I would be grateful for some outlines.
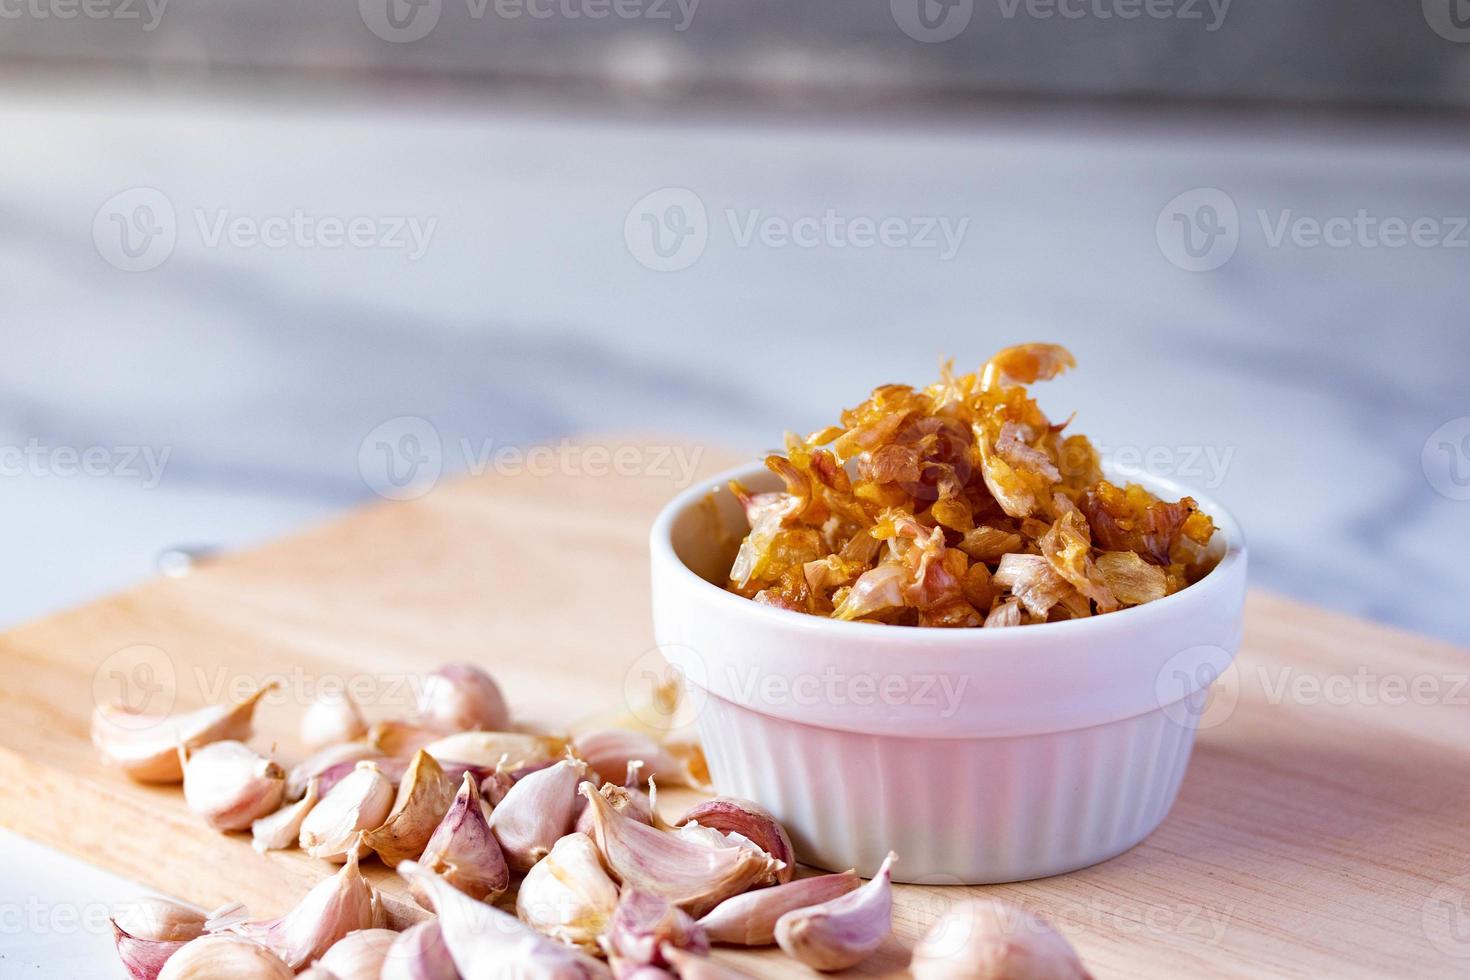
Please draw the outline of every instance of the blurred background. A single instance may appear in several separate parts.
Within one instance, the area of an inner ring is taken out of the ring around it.
[[[1194,485],[1233,508],[1250,533],[1256,585],[1466,643],[1470,626],[1455,598],[1470,589],[1470,330],[1470,2],[1206,0],[332,0],[311,4],[209,0],[0,0],[0,470],[11,562],[0,587],[0,622],[11,624],[153,576],[175,546],[238,549],[371,499],[405,494],[375,451],[431,447],[445,476],[484,464],[481,452],[599,431],[666,433],[751,454],[778,445],[783,430],[817,428],[880,382],[932,380],[944,356],[971,370],[998,348],[1031,339],[1066,343],[1081,367],[1041,392],[1043,404],[1119,458]]]

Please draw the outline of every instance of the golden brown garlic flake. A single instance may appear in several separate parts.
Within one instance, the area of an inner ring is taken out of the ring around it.
[[[732,482],[750,526],[731,569],[728,588],[765,605],[832,618],[902,625],[989,628],[1085,617],[1153,601],[1197,581],[1214,566],[1208,548],[1215,526],[1191,498],[1164,502],[1136,483],[1119,487],[1103,479],[1097,452],[1084,435],[1062,435],[1071,420],[1053,425],[1024,387],[1076,366],[1071,353],[1056,344],[1026,344],[1000,351],[978,373],[956,376],[946,363],[940,380],[922,389],[885,384],[832,425],[805,438],[787,435],[785,453],[768,456],[765,464],[782,479],[784,490],[755,494]]]

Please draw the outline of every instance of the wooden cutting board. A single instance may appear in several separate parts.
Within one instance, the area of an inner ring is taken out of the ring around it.
[[[489,476],[444,483],[419,500],[368,507],[310,532],[18,628],[0,638],[6,682],[0,689],[0,818],[6,826],[148,885],[207,906],[242,900],[260,917],[285,911],[330,868],[293,851],[257,855],[244,837],[212,833],[184,808],[178,789],[142,787],[100,767],[87,740],[92,699],[148,691],[184,710],[273,677],[285,683],[285,694],[259,712],[257,745],[276,744],[284,762],[300,757],[293,735],[301,706],[319,683],[353,682],[379,717],[405,713],[409,678],[444,661],[473,660],[498,676],[522,722],[556,730],[590,714],[620,710],[638,691],[651,648],[645,534],[657,508],[679,488],[650,440],[592,439],[641,461],[634,476],[587,476],[591,466],[565,464],[559,476]],[[1163,826],[1141,846],[1100,866],[1053,879],[989,888],[1054,920],[1100,978],[1210,976],[1401,977],[1470,975],[1470,658],[1455,647],[1257,593],[1249,599],[1245,642],[1235,670],[1218,684],[1180,799]],[[886,976],[904,971],[908,947],[959,889],[899,887],[893,941],[859,972]],[[774,951],[720,953],[758,976],[796,976],[809,972]],[[706,476],[734,460],[707,450],[698,469]],[[373,867],[383,888],[402,894],[392,873]]]

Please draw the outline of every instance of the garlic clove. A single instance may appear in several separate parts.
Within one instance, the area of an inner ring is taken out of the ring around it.
[[[714,847],[648,826],[620,813],[587,782],[578,787],[594,812],[592,837],[604,859],[604,863],[624,887],[644,891],[663,898],[694,916],[701,916],[727,898],[757,886],[773,882],[782,865],[757,848],[734,843],[723,847]]]
[[[447,812],[430,837],[419,863],[423,868],[440,876],[454,888],[477,900],[493,900],[509,887],[509,869],[492,829],[473,774],[466,771],[456,795]],[[434,910],[429,903],[432,893],[413,887],[413,894],[424,908]]]
[[[247,698],[234,704],[210,706],[176,716],[147,715],[114,705],[97,705],[91,719],[91,739],[104,764],[120,769],[132,779],[146,783],[178,783],[184,776],[178,748],[194,749],[220,740],[242,740],[251,736],[253,712],[261,698],[276,686],[269,683]]]
[[[744,893],[725,900],[698,921],[712,942],[736,945],[757,946],[775,944],[775,926],[780,917],[788,912],[820,904],[856,890],[861,884],[861,879],[851,870],[842,873],[810,877]]]
[[[254,849],[261,853],[271,850],[285,849],[297,845],[302,822],[319,800],[319,780],[312,778],[304,795],[301,799],[253,822],[251,828]]]
[[[606,782],[598,792],[604,797],[615,810],[641,823],[653,824],[653,807],[649,796],[640,790],[632,790]],[[574,824],[574,832],[590,835],[595,822],[594,812],[579,796],[578,800],[584,804]]]
[[[380,980],[460,980],[459,974],[444,942],[437,918],[420,923],[399,934],[390,949],[381,971]]]
[[[360,761],[382,759],[383,753],[367,741],[351,741],[325,747],[317,750],[289,770],[287,782],[287,798],[293,800],[300,799],[311,779],[323,776],[334,767],[343,766],[342,775],[346,774]],[[320,786],[319,791],[324,795],[336,781]]]
[[[670,966],[662,951],[668,946],[706,955],[711,947],[703,931],[691,917],[662,897],[630,887],[623,891],[602,941],[608,955],[624,962],[658,966]]]
[[[349,847],[345,864],[336,875],[319,883],[289,912],[277,919],[258,922],[238,922],[234,911],[217,913],[206,926],[212,933],[227,934],[255,941],[271,950],[293,971],[321,957],[332,945],[351,932],[379,927],[383,924],[384,914],[377,894],[360,870],[357,856],[359,848]]]
[[[287,964],[265,947],[246,939],[227,935],[207,935],[189,942],[171,956],[158,975],[158,980],[292,980],[294,974]]]
[[[790,838],[781,823],[765,809],[751,801],[735,797],[720,796],[696,804],[685,813],[678,824],[697,823],[702,826],[712,828],[726,834],[738,834],[784,864],[777,877],[778,883],[790,882],[795,873],[795,858]]]
[[[208,912],[195,906],[159,897],[150,896],[120,905],[112,922],[134,938],[161,941],[188,941],[203,935]]]
[[[606,929],[619,902],[618,887],[603,869],[600,857],[590,838],[574,832],[558,840],[548,855],[532,867],[520,885],[516,900],[516,912],[521,920],[549,937],[592,953],[598,952],[598,938]]]
[[[390,950],[399,934],[388,929],[370,928],[352,932],[340,939],[314,964],[314,968],[325,970],[337,980],[378,980]]]
[[[378,828],[388,816],[394,800],[393,784],[380,772],[376,762],[366,761],[357,764],[353,772],[332,788],[307,814],[300,827],[299,844],[311,857],[333,861],[344,861],[349,850],[360,848],[354,852],[359,856],[366,854],[366,846],[361,840],[362,833]]]
[[[719,962],[709,956],[670,946],[666,946],[663,951],[664,958],[674,969],[681,980],[746,980],[748,975],[735,968]]]
[[[679,980],[673,972],[665,968],[648,964],[642,964],[613,957],[609,961],[613,975],[618,980]]]
[[[368,729],[358,706],[345,691],[320,694],[306,709],[300,723],[300,739],[307,748],[314,750],[359,739],[367,734]]]
[[[162,940],[143,938],[134,935],[121,928],[115,918],[111,922],[116,951],[127,975],[133,980],[155,980],[169,958],[191,940]]]
[[[546,736],[515,732],[487,731],[465,731],[439,738],[420,747],[441,762],[452,761],[489,768],[503,764],[511,772],[538,763],[554,761],[565,745],[562,740]]]
[[[391,719],[375,723],[368,732],[367,741],[386,755],[394,757],[408,757],[421,748],[442,738],[444,733],[437,729],[402,720]]]
[[[667,751],[660,742],[644,732],[627,729],[608,728],[579,733],[572,739],[571,750],[579,758],[583,760],[606,782],[616,783],[624,779],[630,763],[642,762],[642,780],[654,775],[666,785],[692,785],[683,764]]]
[[[296,980],[340,980],[336,976],[326,969],[319,966],[314,966],[300,973],[296,974]]]
[[[401,861],[418,858],[423,852],[429,840],[449,809],[455,797],[455,787],[437,761],[421,749],[416,753],[399,785],[390,813],[381,826],[367,833],[365,841],[390,868]]]
[[[479,787],[482,797],[492,808],[499,805],[516,781],[509,771],[504,768],[502,764],[497,764],[493,771],[483,777]]]
[[[420,725],[447,733],[475,730],[502,731],[510,727],[510,715],[504,698],[496,682],[483,670],[469,664],[450,664],[439,668],[426,678],[418,699],[418,708],[414,721]]]
[[[555,843],[573,830],[578,799],[577,787],[582,778],[583,768],[579,762],[565,759],[546,768],[526,775],[513,785],[491,815],[490,825],[511,870],[525,872],[549,852]]]
[[[971,898],[936,920],[914,951],[910,966],[915,980],[1089,980],[1091,976],[1067,940],[1043,920],[1020,907],[993,897]]]
[[[521,977],[542,980],[607,980],[611,973],[604,964],[567,946],[545,937],[514,917],[486,903],[474,900],[425,867],[414,862],[403,862],[397,868],[416,894],[422,891],[437,913],[442,937],[459,974],[471,980],[516,980]]]
[[[830,971],[846,969],[866,959],[879,948],[891,932],[892,906],[891,869],[897,855],[890,852],[873,878],[856,890],[818,905],[787,912],[777,920],[775,929],[776,941],[786,953],[815,970]]]
[[[228,831],[247,829],[257,819],[276,810],[285,796],[285,772],[277,763],[256,753],[243,743],[236,741],[216,741],[191,751],[181,745],[177,752],[185,759],[183,793],[187,805],[214,829]]]

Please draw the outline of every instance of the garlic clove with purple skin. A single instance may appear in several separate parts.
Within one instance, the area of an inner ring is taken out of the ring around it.
[[[311,780],[324,775],[328,770],[340,765],[347,765],[347,772],[359,761],[383,759],[383,753],[367,741],[352,741],[324,747],[313,752],[289,770],[287,780],[287,799],[296,800],[301,798]],[[318,791],[324,794],[331,787],[325,783]]]
[[[604,949],[609,956],[626,962],[658,966],[669,966],[663,952],[668,946],[704,955],[709,952],[710,944],[703,931],[691,917],[665,899],[647,892],[629,888],[622,893],[607,929],[601,940]]]
[[[785,953],[816,970],[835,971],[852,967],[871,956],[891,933],[892,908],[891,869],[897,856],[891,851],[873,878],[856,890],[821,904],[784,913],[776,922],[775,932],[777,942]]]
[[[301,719],[299,731],[302,744],[311,750],[315,750],[360,739],[368,733],[368,727],[357,705],[345,691],[321,693],[307,708]]]
[[[566,759],[546,768],[530,773],[516,782],[491,814],[490,825],[510,868],[519,872],[529,871],[534,864],[547,854],[559,839],[573,831],[578,799],[576,791],[585,768],[579,763]]]
[[[130,980],[155,980],[168,959],[190,940],[158,940],[138,937],[121,928],[115,919],[110,919],[116,951]]]
[[[748,980],[748,975],[741,971],[717,961],[706,954],[699,954],[686,950],[666,946],[663,951],[664,958],[676,972],[680,980]]]
[[[861,884],[861,879],[851,870],[842,873],[808,877],[772,887],[754,890],[726,899],[698,921],[712,942],[734,945],[758,946],[775,944],[775,926],[781,916],[797,909],[818,905],[856,890]]]
[[[573,832],[558,840],[548,855],[534,865],[521,883],[516,898],[516,912],[520,919],[544,935],[594,954],[598,952],[598,938],[605,932],[619,902],[618,888],[603,868],[600,857],[590,838],[583,834]]]
[[[248,697],[234,704],[210,706],[176,716],[149,715],[130,711],[120,706],[103,704],[94,709],[91,721],[91,739],[104,764],[121,770],[132,779],[145,783],[179,783],[184,776],[179,746],[191,751],[217,741],[246,739],[251,735],[254,712],[260,700],[277,685],[267,684]]]
[[[589,765],[604,782],[616,783],[624,778],[631,762],[642,763],[641,778],[656,777],[666,785],[691,785],[684,766],[655,739],[643,732],[628,729],[608,728],[583,732],[575,736],[570,744],[572,752]]]
[[[310,782],[305,793],[301,799],[253,822],[251,826],[252,846],[259,852],[289,848],[297,844],[302,823],[307,815],[319,800],[319,781],[314,778]]]
[[[444,940],[437,919],[430,919],[399,933],[383,964],[379,980],[461,980]]]
[[[794,850],[787,832],[776,818],[757,804],[741,798],[720,796],[696,804],[687,811],[678,823],[681,827],[692,822],[728,834],[739,834],[785,865],[777,877],[778,884],[791,881],[795,871]]]
[[[293,980],[293,970],[267,948],[249,940],[229,935],[206,935],[187,943],[171,956],[158,975],[158,980]]]
[[[632,790],[606,782],[598,792],[604,797],[615,810],[641,823],[653,824],[653,810],[649,796],[640,790]],[[586,801],[579,796],[578,800],[584,804],[574,823],[574,832],[591,835],[595,820],[594,813],[591,808],[585,805]]]
[[[584,782],[579,788],[593,812],[592,836],[610,872],[625,888],[645,891],[663,898],[696,917],[705,914],[725,899],[755,887],[774,882],[782,864],[753,846],[732,842],[727,846],[712,846],[647,826],[618,812],[590,784]]]
[[[367,845],[363,842],[362,834],[381,826],[389,814],[394,798],[394,786],[382,773],[374,761],[365,761],[357,764],[353,772],[332,788],[306,815],[301,824],[299,839],[300,845],[310,856],[335,862],[345,860],[350,849],[359,857],[367,853]]]
[[[378,980],[390,950],[399,934],[388,929],[370,928],[352,932],[340,939],[314,964],[314,968],[323,969],[338,980]]]
[[[502,765],[514,775],[516,770],[554,761],[563,750],[564,742],[554,737],[517,732],[491,731],[465,731],[438,738],[420,746],[444,765],[451,761],[490,768]]]
[[[390,868],[402,861],[420,857],[434,832],[448,811],[454,799],[456,788],[437,761],[429,754],[421,750],[416,753],[399,785],[392,809],[382,825],[368,832],[364,840]]]
[[[509,869],[492,829],[473,774],[465,772],[459,790],[445,815],[431,835],[418,864],[425,870],[441,876],[449,885],[476,900],[492,901],[509,887]],[[433,911],[432,892],[422,890],[415,883],[420,879],[414,878],[409,881],[415,898],[425,908]]]
[[[1091,980],[1091,975],[1068,942],[1046,922],[1022,908],[996,898],[982,897],[968,899],[936,920],[914,951],[910,967],[915,980]]]
[[[224,832],[248,829],[254,820],[273,812],[279,807],[285,792],[285,772],[277,763],[256,753],[243,743],[236,741],[218,741],[191,751],[182,745],[177,749],[183,762],[185,800],[190,809],[201,816],[213,828]]]
[[[449,664],[441,667],[426,677],[418,698],[418,709],[414,719],[415,723],[447,733],[475,730],[502,731],[510,728],[510,714],[500,688],[488,674],[479,668],[468,664]]]

